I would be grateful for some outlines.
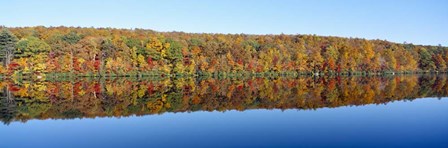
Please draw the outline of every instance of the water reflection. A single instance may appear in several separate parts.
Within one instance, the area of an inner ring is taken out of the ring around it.
[[[317,78],[309,77],[269,79],[261,78],[239,79],[188,79],[184,78],[172,80],[168,79],[162,80],[143,80],[119,78],[113,79],[80,79],[69,81],[47,81],[43,82],[21,81],[4,81],[0,83],[1,92],[0,119],[5,124],[16,121],[25,122],[32,119],[65,119],[103,117],[123,117],[121,116],[159,114],[171,112],[217,111],[259,109],[319,109],[317,108],[373,104],[383,104],[397,100],[412,100],[418,98],[448,96],[447,76],[423,76],[411,75],[409,76],[385,77],[321,77]]]

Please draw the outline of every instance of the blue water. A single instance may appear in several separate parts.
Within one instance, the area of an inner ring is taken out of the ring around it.
[[[18,147],[448,147],[448,99],[424,98],[411,101],[402,101],[392,102],[385,105],[371,105],[351,107],[327,108],[315,110],[258,110],[215,112],[167,113],[160,115],[137,116],[122,118],[106,118],[63,120],[31,120],[25,123],[15,122],[8,125],[0,125],[1,148]]]

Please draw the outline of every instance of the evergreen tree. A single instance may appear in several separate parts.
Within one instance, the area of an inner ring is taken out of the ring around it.
[[[8,66],[13,58],[16,46],[16,42],[18,41],[17,37],[10,32],[10,31],[6,29],[2,29],[2,30],[0,33],[0,54],[4,56],[3,62],[5,66]]]

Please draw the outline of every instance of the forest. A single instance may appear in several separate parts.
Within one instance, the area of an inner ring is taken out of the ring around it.
[[[369,40],[358,38],[329,37],[313,35],[263,35],[163,32],[141,29],[87,28],[76,27],[0,27],[0,57],[3,63],[0,67],[0,72],[3,77],[20,77],[33,76],[57,78],[62,77],[84,76],[99,77],[130,76],[142,77],[147,76],[169,77],[174,76],[206,76],[229,77],[241,76],[328,75],[370,75],[404,73],[435,73],[447,71],[448,53],[448,47],[415,45],[408,43],[395,43],[383,40]]]
[[[417,99],[432,99],[424,97],[442,97],[448,95],[448,77],[444,75],[415,75],[393,76],[350,76],[316,77],[302,76],[294,79],[281,77],[277,79],[261,78],[233,79],[197,79],[190,77],[172,80],[168,79],[158,80],[142,80],[129,78],[91,79],[87,77],[72,81],[44,81],[39,83],[27,81],[16,83],[12,80],[8,80],[0,82],[0,94],[0,120],[5,124],[17,121],[24,122],[35,119],[64,119],[83,118],[139,116],[157,114],[202,111],[222,111],[237,110],[242,111],[252,109],[282,109],[312,110],[322,108],[331,108],[345,106],[354,106],[374,104],[384,104],[395,101],[411,101]]]

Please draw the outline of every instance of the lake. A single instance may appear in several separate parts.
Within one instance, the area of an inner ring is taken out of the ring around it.
[[[157,147],[374,147],[448,147],[448,77],[444,75],[405,75],[403,76],[384,76],[360,77],[351,76],[281,78],[273,79],[261,78],[217,79],[183,78],[158,80],[150,79],[126,78],[77,78],[69,80],[31,81],[5,80],[0,83],[1,92],[0,109],[0,138],[3,142],[0,147]]]

